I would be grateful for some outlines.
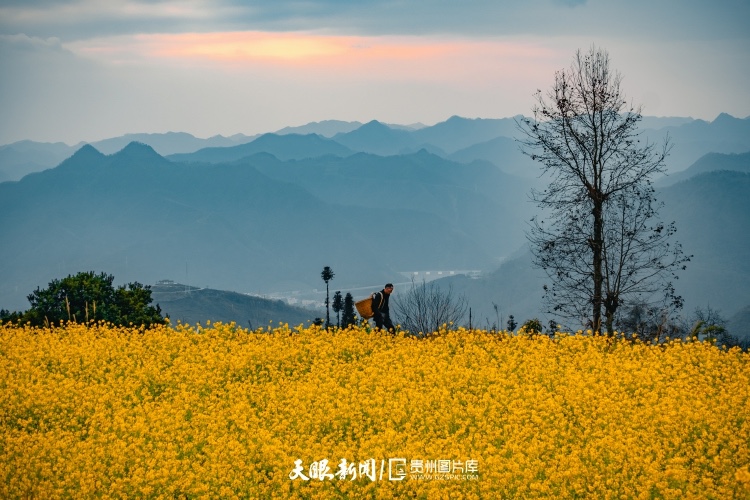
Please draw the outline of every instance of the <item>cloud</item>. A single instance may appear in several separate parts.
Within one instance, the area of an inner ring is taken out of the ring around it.
[[[665,0],[655,3],[650,0],[598,0],[594,3],[581,0],[466,0],[459,2],[436,2],[432,0],[370,0],[358,1],[326,0],[111,0],[104,2],[98,0],[30,1],[4,2],[0,7],[0,33],[23,33],[44,38],[55,35],[65,41],[139,33],[171,33],[237,31],[314,32],[339,35],[430,35],[472,37],[523,36],[557,36],[574,33],[591,38],[610,35],[647,37],[661,39],[673,37],[708,38],[750,37],[744,21],[750,17],[750,3],[743,0],[716,0],[710,3],[700,0]]]
[[[698,0],[649,0],[578,2],[574,0],[465,0],[461,2],[436,2],[432,0],[277,0],[273,1],[189,0],[24,0],[0,1],[0,143],[27,138],[73,142],[105,138],[128,132],[186,131],[199,135],[255,133],[321,119],[380,120],[394,123],[437,122],[455,114],[470,117],[502,117],[528,112],[534,89],[548,89],[555,71],[568,66],[575,51],[595,44],[609,50],[615,67],[624,74],[627,92],[640,102],[648,95],[650,113],[693,116],[711,119],[724,110],[741,117],[750,113],[744,83],[749,77],[750,35],[744,25],[750,4],[733,0],[718,0],[710,5]]]
[[[588,0],[557,0],[555,1],[563,5],[571,7],[574,7],[586,4]]]
[[[60,51],[63,50],[59,37],[50,37],[45,39],[37,37],[33,37],[23,34],[16,34],[8,35],[0,34],[0,46],[5,50],[32,50],[30,51],[47,50]]]

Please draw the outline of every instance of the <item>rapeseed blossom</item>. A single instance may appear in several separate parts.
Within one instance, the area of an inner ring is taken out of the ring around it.
[[[380,333],[357,327],[333,331],[284,325],[251,331],[218,322],[209,326],[161,326],[150,329],[68,324],[53,328],[0,326],[0,498],[112,497],[117,498],[397,498],[750,498],[750,354],[705,343],[673,341],[655,345],[583,334],[558,334],[553,338],[461,329],[440,331],[425,339]]]

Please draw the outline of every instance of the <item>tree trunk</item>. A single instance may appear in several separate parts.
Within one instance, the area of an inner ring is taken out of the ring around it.
[[[328,329],[330,325],[329,303],[329,286],[327,280],[326,283],[326,326],[325,324],[326,329]]]
[[[602,269],[603,261],[603,204],[599,199],[594,199],[594,207],[593,211],[594,223],[594,233],[590,245],[593,255],[593,285],[594,287],[592,299],[592,330],[596,333],[601,330],[602,293],[603,285],[603,273]]]

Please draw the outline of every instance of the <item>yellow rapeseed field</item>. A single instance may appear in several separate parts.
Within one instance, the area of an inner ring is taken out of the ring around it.
[[[468,498],[725,499],[750,497],[750,353],[722,349],[703,342],[672,342],[654,345],[583,334],[536,337],[460,329],[439,332],[425,340],[355,328],[330,332],[314,327],[270,327],[252,332],[225,324],[144,329],[70,324],[51,329],[0,326],[0,498],[312,498]]]

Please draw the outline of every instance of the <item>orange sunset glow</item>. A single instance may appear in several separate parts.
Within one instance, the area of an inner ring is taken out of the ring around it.
[[[226,64],[261,62],[290,65],[321,64],[329,66],[346,66],[359,65],[377,61],[393,63],[408,61],[419,61],[423,63],[453,61],[459,65],[486,58],[513,60],[519,62],[550,57],[550,50],[516,41],[510,42],[494,40],[482,41],[461,39],[449,40],[436,40],[414,37],[395,37],[333,36],[299,33],[256,32],[161,34],[143,34],[132,37],[121,37],[101,39],[84,45],[74,43],[69,46],[74,52],[96,58],[105,56],[111,62],[139,59],[157,59],[178,61],[211,62]]]

